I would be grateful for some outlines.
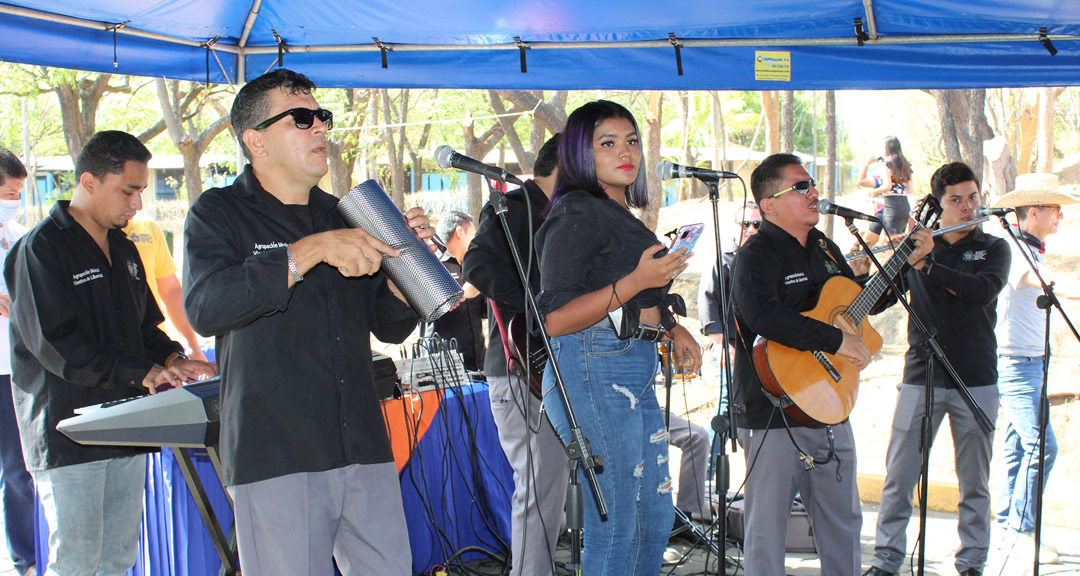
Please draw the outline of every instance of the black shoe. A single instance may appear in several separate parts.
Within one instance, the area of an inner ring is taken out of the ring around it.
[[[896,573],[886,571],[876,566],[873,566],[865,572],[863,576],[896,576]]]
[[[979,570],[973,568],[969,568],[959,573],[959,576],[982,576],[982,572]]]

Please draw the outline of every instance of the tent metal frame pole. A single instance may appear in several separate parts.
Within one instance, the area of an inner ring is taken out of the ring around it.
[[[756,47],[760,48],[802,46],[857,46],[857,39],[853,36],[794,39],[780,38],[750,39],[678,39],[683,48],[703,47]],[[981,34],[902,36],[883,36],[864,42],[868,46],[876,44],[895,45],[1019,42],[1040,42],[1039,33],[1027,34]],[[599,49],[656,48],[671,49],[670,40],[657,40],[617,42],[552,42],[534,41],[529,43],[531,49]],[[475,51],[518,50],[516,43],[507,43],[476,45],[402,44],[383,42],[385,46],[392,47],[395,52],[416,51]],[[289,44],[290,53],[375,52],[381,49],[373,44],[359,44],[324,46]],[[244,55],[265,54],[277,54],[278,46],[257,46],[243,48]],[[1080,36],[1068,35],[1048,35],[1049,40],[1066,42],[1080,40]]]
[[[102,31],[111,31],[115,23],[78,18],[4,4],[0,4],[0,13],[41,21],[56,23]],[[192,40],[138,29],[133,27],[125,26],[115,30],[116,34],[138,37],[197,48],[206,48],[206,41]],[[220,43],[215,45],[213,49],[239,54],[243,52],[242,48],[228,44]]]
[[[242,55],[247,43],[249,36],[261,9],[261,0],[254,0],[251,8],[246,19],[241,37],[238,43]],[[242,84],[246,82],[246,59],[242,56],[238,60],[238,74],[237,83]]]
[[[867,32],[871,40],[878,40],[878,35],[876,29],[876,25],[873,8],[873,0],[863,0],[863,2]]]

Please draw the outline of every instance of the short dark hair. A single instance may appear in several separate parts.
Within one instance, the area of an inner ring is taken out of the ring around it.
[[[76,161],[75,168],[76,181],[84,173],[90,172],[98,181],[103,180],[106,174],[119,174],[123,172],[125,164],[130,161],[146,164],[151,160],[152,154],[141,141],[131,134],[121,131],[101,131],[94,134],[84,146]]]
[[[533,171],[534,176],[543,177],[548,177],[554,172],[557,166],[558,158],[558,149],[561,138],[560,133],[556,133],[548,139],[538,152]]]
[[[593,148],[593,136],[596,128],[608,118],[624,118],[630,121],[639,137],[639,144],[643,137],[632,113],[622,105],[606,100],[599,100],[585,104],[572,112],[563,131],[558,149],[558,173],[551,205],[554,206],[564,194],[574,190],[581,190],[599,197],[607,197],[597,177]],[[626,190],[626,202],[629,207],[644,208],[648,205],[647,177],[644,152],[636,179]]]
[[[778,192],[778,184],[783,178],[782,170],[789,165],[802,165],[802,160],[793,154],[779,153],[767,157],[752,171],[750,184],[752,193],[757,204],[760,205],[763,200]]]
[[[16,155],[4,147],[0,146],[0,185],[2,185],[7,178],[12,178],[21,180],[26,178],[28,174],[25,167]]]
[[[283,68],[278,68],[251,81],[241,88],[234,100],[230,116],[233,129],[246,158],[251,161],[251,153],[243,141],[243,133],[248,129],[252,129],[269,116],[269,109],[267,93],[274,89],[281,89],[290,95],[311,93],[317,86],[305,75]]]
[[[943,197],[946,187],[969,181],[974,181],[977,187],[981,190],[979,182],[973,170],[967,164],[960,162],[952,162],[939,167],[933,174],[931,178],[931,193],[935,198],[940,199]]]

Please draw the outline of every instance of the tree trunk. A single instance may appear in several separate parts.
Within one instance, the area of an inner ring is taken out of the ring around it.
[[[714,143],[714,151],[719,150],[719,153],[714,152],[714,169],[727,170],[727,150],[726,145],[727,141],[726,128],[722,108],[717,90],[710,92],[712,100],[712,110],[713,128],[715,143],[720,144],[717,148]],[[730,179],[723,179],[723,186],[728,202],[733,201],[733,198]]]
[[[663,91],[648,91],[648,112],[646,118],[647,160],[641,168],[654,167],[659,163],[660,159],[663,98]],[[647,173],[648,199],[648,205],[641,215],[641,219],[649,229],[655,231],[658,224],[658,214],[663,201],[663,181],[657,177],[654,170],[649,169]]]
[[[778,93],[774,91],[762,91],[761,96],[762,100],[761,104],[762,110],[762,114],[765,120],[765,133],[766,137],[765,146],[765,151],[768,156],[780,152],[780,121]]]
[[[1016,163],[1018,174],[1030,173],[1032,169],[1032,157],[1037,137],[1038,127],[1039,105],[1037,101],[1034,106],[1025,103],[1020,113],[1016,146],[1018,151]]]
[[[549,132],[553,134],[561,132],[565,127],[567,119],[567,113],[565,109],[567,95],[567,91],[554,91],[550,99],[544,99],[544,91],[519,91],[501,90],[497,93],[503,98],[515,104],[518,110],[534,110],[533,117]]]
[[[497,119],[501,127],[515,154],[519,168],[522,173],[532,173],[535,159],[535,153],[531,151],[526,151],[514,128],[514,125],[519,116],[503,116],[508,112],[504,106],[501,98],[495,90],[489,90],[488,95],[493,111],[498,115]]]
[[[1057,94],[1052,86],[1039,89],[1039,99],[1040,103],[1038,119],[1037,156],[1037,173],[1053,173],[1054,163],[1054,120],[1056,109],[1055,102]]]
[[[696,165],[697,161],[690,144],[690,119],[693,115],[692,106],[693,102],[691,92],[681,91],[677,94],[680,107],[682,132],[683,163],[690,166]],[[700,182],[696,179],[678,179],[678,195],[679,201],[700,197],[703,195],[699,187]]]
[[[794,142],[794,91],[789,90],[780,92],[780,151],[786,153],[793,153],[795,149]]]
[[[388,125],[383,129],[383,139],[386,145],[391,176],[391,191],[390,195],[394,203],[400,208],[404,207],[406,185],[403,167],[399,151],[394,138],[394,130],[389,125],[393,123],[391,102],[388,89],[380,89],[384,124]]]
[[[103,96],[109,88],[110,74],[99,74],[94,79],[84,78],[76,78],[70,82],[61,82],[53,86],[57,94],[61,109],[61,115],[65,141],[73,164],[77,162],[77,158],[85,144],[96,131],[96,112]]]
[[[986,168],[984,172],[984,180],[982,188],[983,193],[988,197],[991,203],[1012,189],[1016,175],[1016,170],[1010,154],[1007,140],[1003,135],[985,142],[985,150]]]
[[[203,106],[207,101],[199,98],[204,88],[196,84],[177,81],[167,82],[159,77],[155,82],[158,98],[164,124],[172,142],[184,159],[184,186],[190,207],[194,203],[202,192],[202,186],[200,162],[201,157],[210,144],[229,124],[229,115],[221,110],[219,117],[200,132],[194,121],[200,114]],[[182,123],[185,118],[189,119],[189,127],[186,132]],[[182,89],[184,83],[190,88],[186,93]]]
[[[938,114],[941,125],[941,136],[943,143],[945,155],[948,162],[955,162],[962,161],[959,145],[957,138],[957,129],[952,112],[950,99],[946,90],[931,90],[937,106]]]
[[[823,184],[825,188],[824,192],[826,197],[831,201],[835,200],[835,195],[837,172],[837,127],[835,91],[830,90],[825,92],[826,116],[826,161],[827,167]],[[834,218],[829,218],[825,225],[825,234],[832,239],[834,235],[833,224]]]

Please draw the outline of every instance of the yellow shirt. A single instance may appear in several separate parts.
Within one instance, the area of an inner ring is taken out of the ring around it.
[[[165,237],[158,224],[152,220],[133,220],[122,230],[136,246],[141,257],[149,286],[161,311],[164,316],[165,308],[158,291],[158,278],[174,274],[177,269],[167,245]]]

